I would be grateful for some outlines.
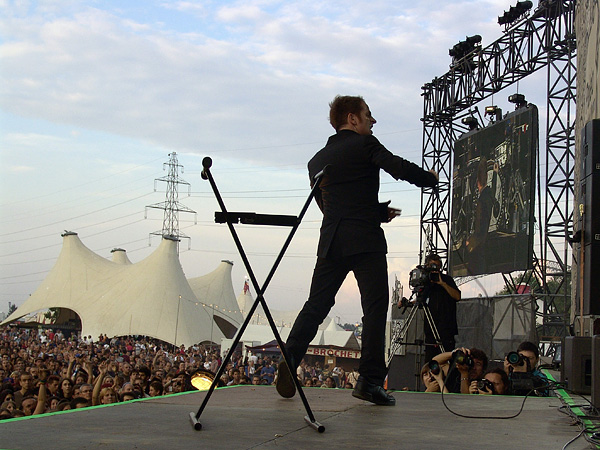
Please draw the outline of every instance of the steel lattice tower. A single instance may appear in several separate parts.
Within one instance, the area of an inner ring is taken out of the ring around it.
[[[188,197],[191,193],[191,187],[189,183],[179,177],[179,169],[183,174],[183,166],[178,163],[177,154],[173,152],[169,154],[170,160],[163,164],[163,170],[168,169],[168,176],[155,179],[155,192],[157,182],[167,182],[165,201],[163,202],[147,206],[147,208],[164,209],[163,223],[162,230],[150,233],[152,235],[157,235],[165,238],[180,241],[182,238],[191,239],[181,232],[179,226],[179,212],[193,213],[197,213],[179,202],[179,185],[188,185]]]

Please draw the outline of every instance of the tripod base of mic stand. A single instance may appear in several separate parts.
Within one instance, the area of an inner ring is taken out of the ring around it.
[[[194,430],[199,431],[202,429],[202,424],[199,422],[197,416],[196,418],[196,413],[192,412],[189,413],[190,419],[190,420],[194,429]]]
[[[315,420],[311,420],[311,419],[307,414],[304,418],[305,422],[312,428],[321,433],[325,432],[325,426]],[[200,431],[202,428],[202,424],[198,420],[194,411],[189,413],[190,420],[195,431]]]
[[[307,423],[307,424],[320,433],[322,433],[325,431],[325,427],[321,424],[315,420],[311,420],[309,416],[307,414],[304,418],[304,419]]]

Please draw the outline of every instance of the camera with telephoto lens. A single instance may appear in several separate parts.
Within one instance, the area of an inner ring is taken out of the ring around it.
[[[486,379],[481,379],[477,381],[477,389],[481,391],[487,391],[492,393],[496,393],[495,392],[494,386],[492,382]]]
[[[510,352],[506,354],[506,359],[508,363],[514,366],[521,366],[525,365],[527,361],[526,360],[522,355],[515,351]]]
[[[440,373],[440,367],[439,363],[435,360],[431,360],[428,364],[430,370],[432,374],[437,375]]]
[[[442,267],[434,262],[430,262],[427,266],[419,265],[414,269],[410,271],[409,276],[409,285],[414,289],[419,289],[424,287],[431,282],[439,282],[439,272]]]
[[[471,368],[474,366],[474,362],[471,356],[461,350],[456,350],[453,354],[453,359],[454,357],[455,364],[460,364],[465,365]]]

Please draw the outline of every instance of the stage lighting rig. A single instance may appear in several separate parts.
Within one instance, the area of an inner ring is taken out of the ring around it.
[[[526,107],[527,103],[527,102],[524,95],[516,93],[517,94],[513,94],[508,97],[508,101],[515,104],[515,110],[525,107]]]
[[[474,130],[479,129],[479,125],[478,121],[475,117],[471,116],[467,116],[467,117],[462,118],[461,123],[467,126],[468,126],[470,131]]]
[[[463,41],[461,41],[456,44],[449,50],[449,54],[452,58],[451,68],[457,68],[464,72],[470,72],[475,68],[475,64],[473,61],[473,52],[481,48],[481,41],[482,39],[480,35],[475,35],[468,37]]]
[[[485,116],[489,115],[492,119],[494,121],[500,121],[502,118],[502,109],[496,106],[497,105],[491,105],[493,106],[489,106],[485,107]]]
[[[480,35],[473,35],[475,36],[466,37],[466,41],[461,41],[454,45],[449,51],[449,55],[457,61],[461,59],[470,53],[474,51],[482,39]]]
[[[528,1],[518,1],[516,5],[510,7],[508,11],[504,11],[503,15],[498,17],[498,24],[503,25],[509,26],[520,18],[528,12],[533,6],[533,2],[526,0]]]

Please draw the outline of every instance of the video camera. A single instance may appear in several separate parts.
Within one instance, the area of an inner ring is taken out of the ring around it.
[[[511,391],[513,395],[528,395],[537,390],[542,391],[547,388],[547,381],[537,376],[530,372],[511,372],[509,376],[509,380]]]
[[[441,269],[441,265],[437,264],[436,262],[432,261],[426,266],[422,265],[418,265],[415,269],[411,270],[409,274],[409,285],[415,290],[421,289],[427,285],[431,282],[439,282],[439,273]]]

